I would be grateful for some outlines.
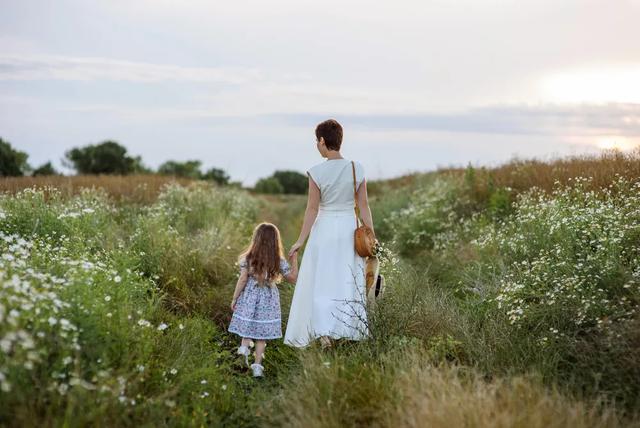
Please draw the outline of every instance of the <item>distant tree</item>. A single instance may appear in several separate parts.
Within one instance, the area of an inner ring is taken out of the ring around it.
[[[216,182],[221,185],[225,185],[229,184],[230,177],[223,169],[215,168],[210,168],[202,177],[203,179],[208,180],[212,180]]]
[[[275,194],[283,193],[284,189],[281,183],[274,177],[270,177],[266,178],[259,179],[254,188],[255,191],[260,193]]]
[[[284,170],[282,171],[276,171],[273,175],[274,178],[278,180],[284,189],[283,193],[290,194],[306,194],[308,187],[308,180],[307,176],[296,171]]]
[[[114,141],[105,141],[96,145],[90,145],[80,148],[74,148],[65,154],[68,163],[80,174],[120,174],[124,175],[144,171],[140,157],[132,157],[127,155],[127,149],[123,146]]]
[[[152,174],[154,171],[143,164],[141,156],[137,156],[133,158],[134,160],[133,171],[131,172],[138,174]]]
[[[13,149],[10,143],[0,138],[0,176],[23,176],[30,168],[27,162],[28,156],[26,153]]]
[[[196,179],[200,179],[202,175],[201,170],[200,172],[201,161],[197,160],[191,160],[183,162],[172,161],[168,161],[164,163],[159,167],[158,172],[163,175],[171,175],[181,177]]]
[[[59,174],[55,169],[50,161],[46,163],[35,169],[34,170],[32,174],[34,176],[44,176],[59,175]]]
[[[243,183],[240,181],[230,181],[227,185],[227,186],[239,189],[242,189],[243,187]]]

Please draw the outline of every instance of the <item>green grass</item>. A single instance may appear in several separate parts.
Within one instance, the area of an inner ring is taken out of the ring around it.
[[[493,198],[476,198],[468,176],[445,173],[414,177],[388,193],[381,182],[371,199],[377,233],[388,249],[382,269],[387,279],[387,295],[369,314],[370,340],[359,343],[338,342],[333,350],[323,351],[314,346],[301,352],[274,340],[266,347],[266,379],[254,380],[234,353],[239,338],[225,332],[231,315],[227,306],[237,277],[236,255],[249,241],[254,224],[267,220],[279,225],[287,248],[297,239],[307,198],[300,196],[254,196],[242,191],[197,183],[167,186],[147,205],[121,201],[98,189],[76,193],[26,190],[0,197],[0,422],[8,426],[408,426],[639,426],[638,379],[640,375],[638,301],[640,219],[637,183],[628,177],[597,188],[586,182],[556,187],[556,192],[519,189],[517,196],[500,187],[492,188]],[[287,317],[293,286],[282,283],[283,324]]]

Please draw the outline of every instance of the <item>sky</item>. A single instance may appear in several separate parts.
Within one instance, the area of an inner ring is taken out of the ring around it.
[[[216,0],[0,0],[0,137],[28,154],[33,167],[50,160],[59,168],[67,149],[114,139],[154,169],[166,160],[201,160],[204,168],[224,168],[233,179],[249,185],[279,169],[305,170],[323,160],[315,148],[314,125],[327,118],[335,118],[344,125],[343,156],[361,161],[369,179],[394,177],[407,173],[461,165],[497,165],[515,157],[548,159],[559,156],[593,153],[606,148],[632,149],[640,143],[640,0],[418,0],[370,1],[244,0],[220,2]]]

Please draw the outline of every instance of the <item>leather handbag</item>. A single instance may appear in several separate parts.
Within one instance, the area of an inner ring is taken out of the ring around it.
[[[354,161],[351,161],[352,165],[354,194],[354,207],[356,219],[356,228],[354,234],[355,249],[358,255],[362,257],[371,257],[375,255],[376,239],[372,229],[361,222],[360,217],[360,210],[358,205],[356,189],[356,178]]]

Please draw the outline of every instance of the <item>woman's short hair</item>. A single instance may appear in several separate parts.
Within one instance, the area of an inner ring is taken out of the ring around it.
[[[322,122],[318,124],[315,130],[316,137],[319,142],[321,137],[324,138],[325,144],[328,149],[333,150],[340,150],[342,142],[343,134],[343,128],[337,121],[333,119],[329,119]]]

